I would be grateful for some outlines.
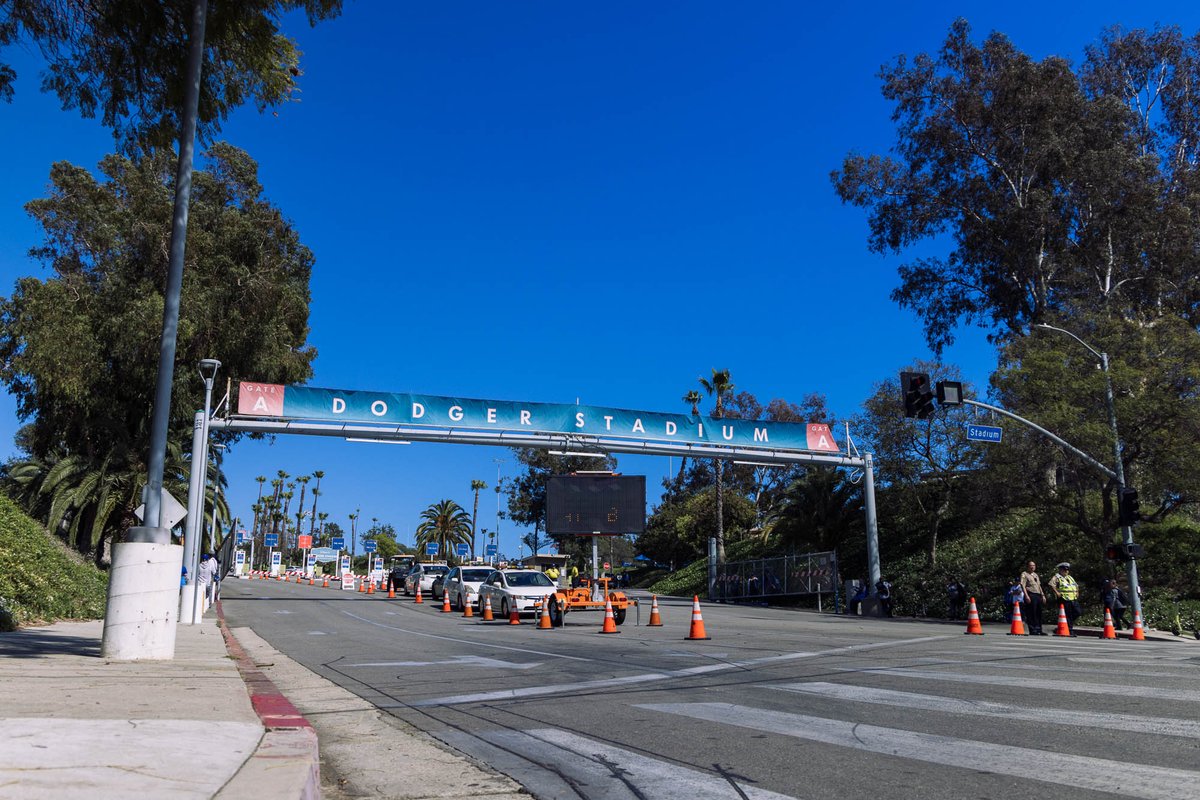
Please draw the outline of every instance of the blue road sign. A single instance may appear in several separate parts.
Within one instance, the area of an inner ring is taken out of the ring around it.
[[[334,537],[332,540],[332,545],[331,545],[334,549],[341,550],[345,550],[345,542],[344,537]]]
[[[494,544],[489,544],[485,546],[485,556],[494,556],[498,554],[498,545]]]
[[[428,555],[434,555],[438,554],[439,546],[437,542],[427,542],[425,549],[425,553]]]
[[[456,552],[458,556],[467,556],[470,550],[469,546],[465,543],[456,543]]]
[[[994,443],[998,443],[1002,441],[1002,428],[998,427],[967,424],[967,439],[971,441],[978,441]]]
[[[377,542],[374,540],[368,539],[363,542],[364,551],[369,553],[377,551]]]
[[[279,543],[279,534],[275,533],[264,534],[264,544],[268,547],[277,547]]]
[[[237,533],[237,544],[246,544],[250,542],[252,537],[248,531],[244,530],[239,530]]]

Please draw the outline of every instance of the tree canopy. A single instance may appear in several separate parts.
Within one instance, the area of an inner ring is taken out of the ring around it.
[[[40,88],[57,96],[65,109],[77,109],[85,118],[100,116],[125,151],[169,146],[178,136],[184,94],[186,57],[194,0],[91,0],[87,2],[62,2],[58,0],[0,0],[0,47],[26,42],[36,46],[48,63]],[[310,25],[338,16],[342,0],[213,0],[209,3],[199,102],[198,134],[202,142],[212,141],[232,109],[252,101],[260,111],[290,100],[297,90],[301,55],[294,40],[280,32],[280,18],[291,11],[304,10]],[[0,61],[0,100],[12,101],[17,74],[12,66]]]

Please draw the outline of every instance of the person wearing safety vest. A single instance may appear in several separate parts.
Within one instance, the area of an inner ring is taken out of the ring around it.
[[[1064,608],[1071,636],[1075,636],[1074,629],[1074,622],[1082,613],[1078,600],[1079,594],[1079,587],[1075,580],[1069,573],[1071,567],[1068,562],[1062,562],[1057,565],[1058,572],[1049,580],[1048,585],[1055,595],[1058,601]]]

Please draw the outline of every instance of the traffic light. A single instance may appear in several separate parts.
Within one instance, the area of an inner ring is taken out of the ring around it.
[[[928,374],[912,372],[901,372],[900,379],[905,412],[905,416],[911,418],[926,419],[932,415],[935,409],[934,402],[934,396]]]
[[[1133,543],[1124,545],[1124,549],[1125,555],[1129,558],[1137,559],[1142,557],[1144,553],[1143,547],[1139,544]]]
[[[1105,555],[1106,560],[1113,562],[1122,562],[1126,560],[1125,549],[1123,545],[1111,544],[1106,547]]]
[[[1118,521],[1120,526],[1125,527],[1130,526],[1141,520],[1140,509],[1137,490],[1126,486],[1118,491]]]
[[[959,406],[963,405],[963,398],[962,383],[957,381],[939,381],[936,385],[936,392],[939,405],[944,406]]]

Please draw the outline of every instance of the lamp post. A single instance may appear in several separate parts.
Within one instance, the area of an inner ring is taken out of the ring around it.
[[[1106,406],[1113,437],[1114,469],[1117,488],[1118,508],[1122,490],[1126,487],[1122,458],[1122,445],[1119,435],[1108,355],[1094,348],[1070,331],[1043,323],[1037,323],[1033,327],[1059,332],[1073,339],[1099,359],[1105,381]],[[1135,617],[1140,619],[1142,609],[1136,561],[1128,546],[1133,543],[1132,525],[1122,525],[1123,542],[1126,546],[1127,558],[1127,576]]]
[[[198,414],[194,432],[189,490],[185,557],[187,561],[189,580],[191,601],[190,615],[186,619],[187,624],[198,624],[201,620],[203,609],[199,587],[198,573],[204,524],[203,517],[203,508],[208,462],[208,436],[213,382],[222,362],[215,359],[204,359],[199,362],[199,372],[205,384],[205,404],[202,414]]]

